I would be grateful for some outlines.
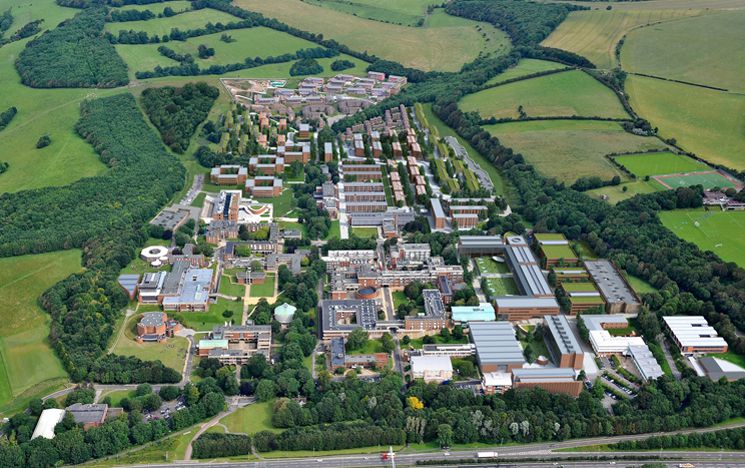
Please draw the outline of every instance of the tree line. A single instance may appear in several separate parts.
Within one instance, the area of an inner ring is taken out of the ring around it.
[[[172,150],[177,153],[183,153],[188,148],[190,140],[200,123],[205,120],[214,102],[220,94],[218,89],[203,82],[195,84],[190,83],[180,88],[170,86],[145,89],[141,96],[141,102],[143,109],[153,124],[159,131],[163,142]]]
[[[105,22],[106,11],[104,7],[96,7],[84,10],[55,28],[30,41],[19,55],[15,64],[24,85],[37,88],[86,87],[110,88],[128,84],[127,66],[109,42],[105,40],[102,34]]]

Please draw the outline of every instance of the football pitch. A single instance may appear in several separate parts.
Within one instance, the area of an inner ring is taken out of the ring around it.
[[[669,229],[684,240],[694,243],[702,249],[712,251],[725,261],[735,262],[741,267],[745,266],[745,238],[741,234],[745,228],[745,211],[705,211],[701,209],[663,211],[659,213],[662,223]]]
[[[722,174],[716,171],[709,171],[705,172],[699,172],[683,174],[674,174],[655,176],[654,179],[668,188],[686,187],[696,185],[701,185],[706,189],[710,189],[714,187],[719,187],[723,188],[736,187],[735,182],[729,179]]]

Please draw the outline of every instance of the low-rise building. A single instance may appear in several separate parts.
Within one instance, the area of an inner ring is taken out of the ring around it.
[[[182,328],[181,323],[169,318],[164,312],[149,312],[143,314],[136,327],[137,335],[137,341],[142,342],[161,342],[172,336]]]
[[[495,372],[509,372],[524,365],[526,361],[522,348],[517,340],[514,328],[510,322],[501,321],[497,322],[468,322],[472,341],[476,348],[477,360],[482,373]]]
[[[70,413],[77,424],[82,424],[84,429],[86,431],[92,427],[96,427],[100,426],[105,422],[109,408],[107,404],[88,404],[76,403],[65,408],[66,412]]]
[[[632,314],[639,313],[641,306],[641,302],[639,298],[623,276],[610,261],[602,259],[599,260],[585,261],[584,265],[605,300],[607,313],[612,314],[617,313]]]
[[[458,323],[468,323],[476,321],[492,321],[496,320],[496,315],[495,310],[491,303],[481,303],[477,306],[453,306],[451,309],[453,322]]]
[[[546,340],[548,349],[558,367],[566,368],[583,369],[584,353],[578,340],[571,328],[566,317],[562,315],[546,315],[544,319],[547,331]]]
[[[440,293],[438,289],[426,289],[422,291],[425,313],[420,315],[406,317],[404,321],[404,327],[407,333],[414,332],[420,332],[424,334],[432,334],[437,333],[448,325],[445,312],[445,306]]]
[[[283,180],[272,176],[258,176],[247,180],[245,186],[246,193],[258,198],[275,198],[280,196],[283,189]]]
[[[726,341],[720,337],[715,329],[711,327],[703,316],[665,316],[663,320],[675,343],[683,354],[708,353],[725,353],[728,349],[728,345]]]
[[[452,379],[453,373],[453,368],[450,358],[446,356],[411,356],[411,370],[413,379],[422,379],[427,383],[433,382],[440,383]]]
[[[521,368],[512,370],[513,378],[513,384],[515,388],[541,388],[551,393],[560,393],[575,397],[579,396],[583,387],[583,382],[576,379],[574,370],[569,368]]]
[[[220,185],[237,185],[245,183],[248,175],[248,171],[246,167],[238,165],[221,165],[213,168],[210,173],[210,179],[213,184]]]
[[[271,325],[256,325],[250,323],[240,326],[218,326],[213,329],[210,339],[199,340],[197,355],[201,357],[215,358],[225,365],[243,365],[253,356],[257,354],[263,354],[268,360],[271,355]]]
[[[549,268],[559,265],[570,266],[578,265],[579,259],[577,255],[571,247],[569,242],[563,234],[559,233],[537,233],[533,235],[538,245],[542,261],[544,267]]]

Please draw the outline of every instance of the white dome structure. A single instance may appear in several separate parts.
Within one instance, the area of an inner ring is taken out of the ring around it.
[[[152,246],[144,248],[141,252],[140,257],[145,261],[154,266],[159,266],[164,263],[164,259],[166,260],[169,253],[169,249],[164,246]]]

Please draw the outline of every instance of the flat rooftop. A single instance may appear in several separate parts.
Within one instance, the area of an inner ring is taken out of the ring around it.
[[[640,304],[636,295],[609,260],[600,259],[602,260],[585,261],[585,266],[588,271],[600,290],[607,302],[612,303]]]
[[[570,327],[567,318],[563,315],[545,315],[544,320],[548,329],[558,347],[561,354],[579,354],[583,353],[582,348],[576,337]]]
[[[715,329],[711,327],[703,316],[668,316],[662,318],[678,342],[682,347],[720,347],[727,346],[726,341],[720,337]]]
[[[469,323],[469,327],[472,341],[476,347],[477,356],[480,364],[494,364],[498,365],[517,364],[522,364],[526,361],[522,349],[516,337],[514,328],[510,322],[502,321],[496,321],[494,322],[477,322]]]

